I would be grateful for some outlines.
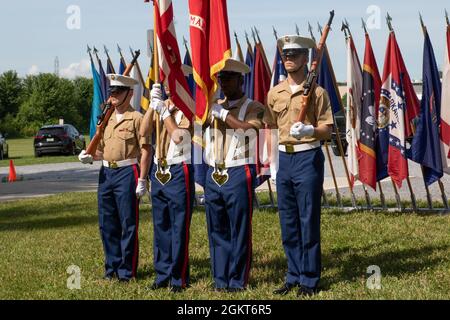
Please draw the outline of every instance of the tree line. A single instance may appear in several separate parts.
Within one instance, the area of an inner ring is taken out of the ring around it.
[[[33,136],[42,125],[57,124],[62,117],[65,123],[73,124],[81,132],[89,132],[89,123],[93,89],[93,79],[79,77],[73,80],[65,79],[49,73],[44,73],[36,75],[30,75],[23,78],[19,77],[16,71],[9,70],[0,75],[0,133],[7,133],[9,137],[26,137]]]

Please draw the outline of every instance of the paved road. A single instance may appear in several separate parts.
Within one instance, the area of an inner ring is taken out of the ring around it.
[[[97,187],[100,162],[97,162],[92,165],[84,165],[78,162],[70,163],[24,166],[16,167],[16,174],[24,179],[13,183],[0,183],[0,201],[43,196],[64,192],[89,191],[95,191]],[[426,193],[422,178],[420,166],[410,161],[410,177],[414,192],[417,199],[426,200]],[[350,195],[342,159],[332,155],[334,168],[337,178],[337,182],[342,196],[349,197]],[[326,176],[324,185],[324,189],[335,196],[335,189],[328,161],[325,162]],[[381,183],[386,199],[395,200],[395,195],[393,190],[391,181],[387,179]],[[434,201],[442,201],[441,194],[438,184],[436,183],[430,187],[430,192]],[[399,191],[401,199],[410,200],[410,195],[406,182],[405,182]],[[443,183],[446,188],[446,192],[450,198],[450,176],[444,174]],[[364,193],[362,185],[357,182],[354,189],[357,197],[364,197]],[[4,180],[8,174],[8,167],[0,168],[0,181]],[[379,198],[379,194],[368,188],[369,195],[373,198]],[[264,190],[268,188],[266,183],[257,190]],[[272,190],[276,190],[275,185]]]

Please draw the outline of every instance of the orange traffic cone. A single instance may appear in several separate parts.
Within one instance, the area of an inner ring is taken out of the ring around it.
[[[15,182],[17,178],[16,175],[15,166],[14,168],[13,160],[10,160],[9,173],[8,178],[8,182]]]

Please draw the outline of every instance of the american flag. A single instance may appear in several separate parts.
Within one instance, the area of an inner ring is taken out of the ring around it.
[[[154,0],[155,10],[156,43],[160,73],[160,78],[161,82],[167,84],[171,93],[171,98],[176,106],[182,111],[187,118],[191,120],[193,118],[195,105],[188,84],[181,68],[182,64],[181,58],[176,36],[174,24],[173,7],[171,0]]]

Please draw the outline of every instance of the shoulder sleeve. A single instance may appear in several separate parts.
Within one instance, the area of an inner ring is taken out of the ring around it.
[[[274,101],[274,93],[271,89],[268,93],[267,102],[267,106],[265,109],[264,117],[263,121],[270,127],[272,128],[276,128],[277,126],[276,117],[273,111]]]
[[[254,101],[249,105],[249,109],[245,118],[245,121],[252,125],[255,129],[261,129],[263,126],[263,122],[265,114],[265,109],[267,109],[265,106],[258,102]]]
[[[150,143],[150,138],[152,130],[150,130],[148,134],[144,136],[141,136],[140,134],[140,130],[141,124],[143,120],[143,117],[140,113],[136,112],[135,113],[135,124],[136,134],[138,138],[139,143],[139,147],[142,148],[144,144],[145,145],[151,144]],[[152,129],[152,125],[150,125],[151,129]]]
[[[327,91],[320,87],[316,89],[316,107],[317,105],[316,113],[317,125],[321,125],[323,124],[328,125],[332,125],[334,124],[331,105],[329,97]]]

